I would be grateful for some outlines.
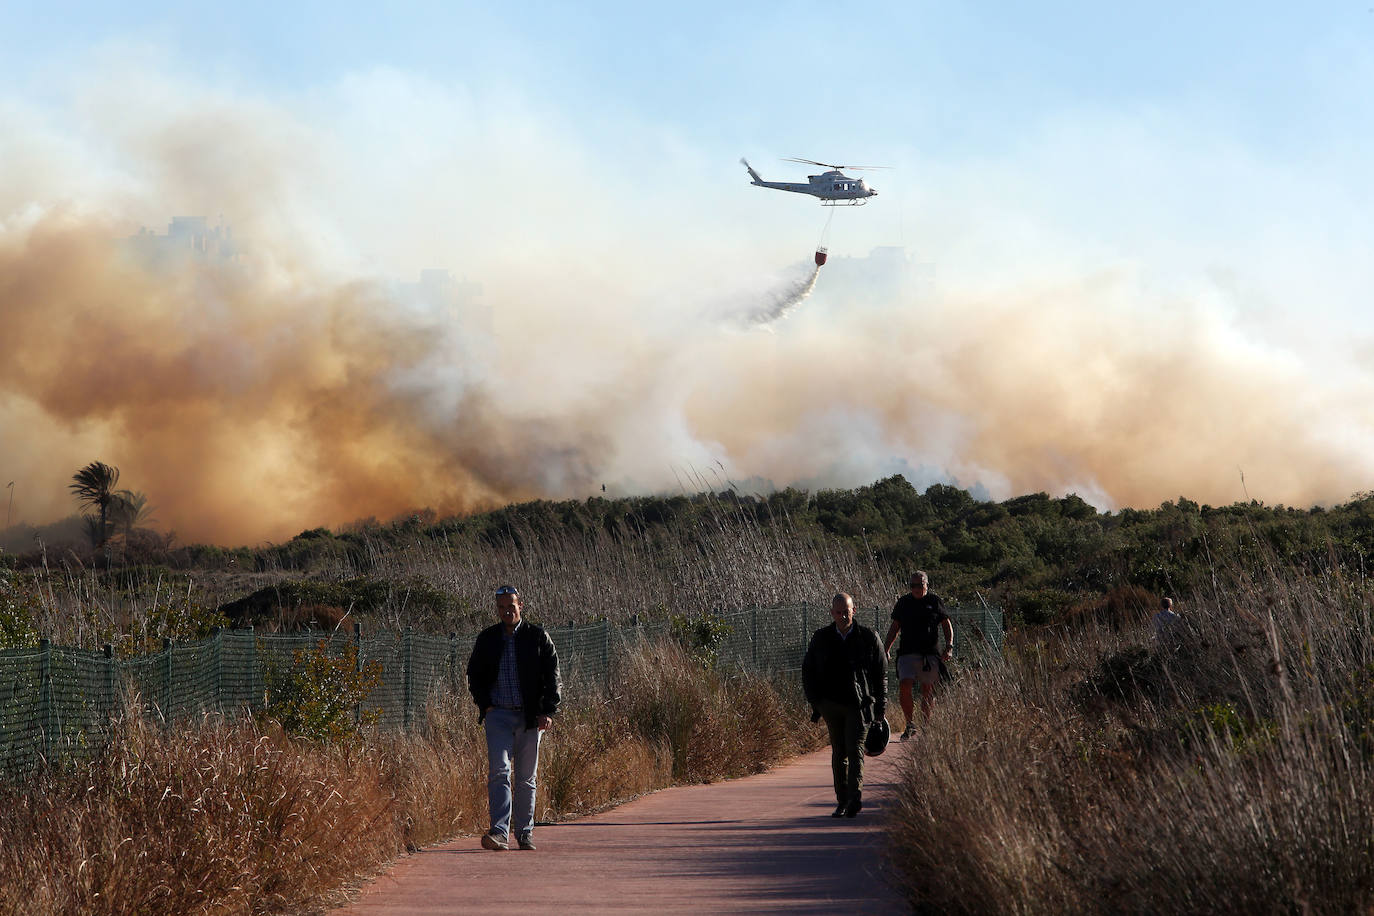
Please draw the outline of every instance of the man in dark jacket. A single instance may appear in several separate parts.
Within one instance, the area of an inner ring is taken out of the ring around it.
[[[467,666],[468,687],[479,710],[479,722],[485,725],[489,770],[488,786],[491,827],[481,840],[484,849],[508,850],[513,815],[515,837],[521,850],[534,850],[532,839],[539,743],[542,732],[548,728],[559,707],[561,686],[556,649],[545,630],[521,619],[522,604],[517,588],[503,585],[495,592],[499,622],[479,633]]]
[[[803,684],[806,697],[813,710],[812,722],[825,718],[832,750],[832,767],[837,806],[831,817],[855,817],[862,808],[863,741],[869,724],[885,716],[886,692],[886,659],[876,632],[854,621],[853,600],[847,593],[834,595],[831,608],[833,623],[816,631],[811,640],[803,664]]]

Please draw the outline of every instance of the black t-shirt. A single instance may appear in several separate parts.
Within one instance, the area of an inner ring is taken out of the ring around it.
[[[941,622],[949,618],[940,599],[934,593],[928,593],[919,599],[909,593],[900,597],[893,608],[891,618],[900,624],[900,640],[897,655],[913,654],[930,655],[938,654],[939,631]]]

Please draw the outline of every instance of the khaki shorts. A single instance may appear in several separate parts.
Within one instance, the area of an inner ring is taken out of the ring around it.
[[[897,671],[900,680],[914,680],[924,685],[936,686],[939,681],[939,657],[935,655],[906,654],[898,657],[897,662]]]

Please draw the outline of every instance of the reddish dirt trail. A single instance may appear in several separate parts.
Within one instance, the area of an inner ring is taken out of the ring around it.
[[[491,852],[480,848],[477,837],[464,838],[405,857],[394,868],[365,887],[358,900],[333,916],[396,916],[400,914],[681,913],[896,914],[910,910],[882,876],[882,824],[898,748],[895,743],[883,757],[866,761],[865,809],[854,819],[834,819],[828,749],[801,757],[762,775],[710,785],[666,789],[598,815],[535,829],[536,851]]]

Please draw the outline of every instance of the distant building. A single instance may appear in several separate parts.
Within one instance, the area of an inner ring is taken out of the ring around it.
[[[419,308],[431,314],[444,316],[467,333],[491,335],[492,331],[491,311],[480,303],[482,288],[480,284],[455,278],[449,270],[432,268],[420,270],[418,282],[397,282],[392,285],[393,294],[400,303],[413,308]]]
[[[210,228],[205,217],[181,216],[172,218],[166,234],[160,235],[144,227],[126,240],[132,250],[152,266],[169,266],[185,260],[200,262],[231,262],[237,260],[239,252],[230,227],[222,224]]]
[[[896,246],[874,247],[866,256],[831,256],[822,272],[818,292],[821,302],[838,296],[849,305],[887,305],[895,303],[909,304],[929,294],[934,266],[913,261],[905,248]]]

